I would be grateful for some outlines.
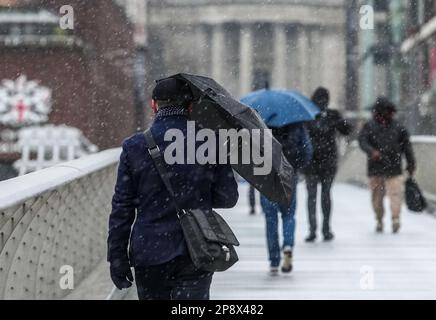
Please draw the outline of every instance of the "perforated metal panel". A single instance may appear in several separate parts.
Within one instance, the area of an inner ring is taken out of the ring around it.
[[[107,224],[112,194],[116,176],[116,162],[103,168],[51,190],[47,191],[24,202],[0,211],[0,299],[59,299],[71,292],[61,289],[59,283],[62,276],[59,269],[66,264],[74,267],[74,281],[76,285],[86,276],[106,253]]]

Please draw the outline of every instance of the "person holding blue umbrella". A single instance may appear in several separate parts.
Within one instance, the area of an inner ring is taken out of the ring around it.
[[[241,101],[256,110],[268,126],[272,129],[274,137],[281,143],[286,158],[296,171],[300,170],[310,163],[313,151],[309,135],[304,123],[315,119],[320,110],[308,99],[297,92],[282,90],[271,90],[267,88],[244,96]],[[295,227],[296,195],[296,189],[298,178],[296,174],[293,181],[294,187],[291,203],[287,206],[280,205],[269,200],[265,196],[261,195],[261,204],[266,220],[266,231],[270,265],[270,273],[274,276],[278,274],[283,252],[283,261],[281,269],[282,273],[290,273],[293,268],[293,255]],[[282,249],[279,244],[278,217],[279,212],[281,213],[283,232],[283,244]]]

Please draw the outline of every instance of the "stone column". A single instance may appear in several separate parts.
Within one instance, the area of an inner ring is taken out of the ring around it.
[[[298,55],[299,73],[298,71],[299,77],[299,89],[307,94],[310,89],[310,62],[310,42],[309,33],[303,25],[298,28]]]
[[[223,24],[213,25],[212,32],[212,50],[211,54],[212,58],[212,77],[218,82],[223,82],[224,66],[224,61],[225,61],[224,57],[225,39]]]
[[[314,90],[318,87],[322,85],[326,86],[331,85],[335,82],[325,82],[326,67],[332,60],[336,58],[334,53],[332,51],[332,55],[328,56],[324,56],[324,45],[323,36],[320,28],[313,28],[310,33],[310,57],[309,72],[308,76],[309,80],[309,89]],[[340,70],[334,70],[334,72],[340,72]],[[309,95],[313,92],[308,92]],[[338,51],[337,56],[340,55]]]
[[[288,50],[287,55],[288,53],[287,62],[288,66],[287,75],[287,84],[290,89],[300,89],[299,61],[298,62],[299,54],[298,34],[298,30],[295,26],[287,32],[290,33],[288,40]]]
[[[195,29],[196,43],[196,48],[193,49],[197,51],[193,54],[197,54],[199,60],[197,62],[197,73],[201,75],[210,76],[211,74],[210,56],[210,52],[209,39],[207,31],[207,25],[198,24]]]
[[[280,88],[286,88],[287,84],[287,61],[287,39],[285,25],[281,24],[276,24],[274,27],[274,57],[272,79],[272,83],[273,87]]]
[[[331,106],[341,109],[345,107],[345,103],[344,99],[346,96],[346,83],[348,80],[346,76],[346,43],[342,40],[346,37],[344,31],[339,27],[337,28],[324,28],[322,33],[323,49],[320,53],[321,60],[323,70],[322,75],[323,75],[321,84],[330,89],[331,93]]]
[[[240,96],[248,93],[252,90],[253,72],[253,33],[251,25],[242,25],[240,31],[240,81],[239,86]]]

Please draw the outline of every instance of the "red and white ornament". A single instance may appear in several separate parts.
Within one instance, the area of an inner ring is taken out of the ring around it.
[[[52,91],[48,88],[40,85],[38,81],[28,80],[26,76],[22,75],[15,80],[3,80],[0,85],[0,124],[8,125],[15,127],[19,127],[27,125],[44,123],[48,121],[48,116],[51,111],[51,103]]]

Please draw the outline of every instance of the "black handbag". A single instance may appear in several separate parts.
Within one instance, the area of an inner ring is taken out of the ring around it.
[[[196,268],[210,272],[219,272],[227,270],[235,264],[239,259],[234,246],[239,246],[239,242],[229,226],[223,218],[213,210],[186,210],[182,209],[178,206],[173,188],[168,175],[162,155],[159,148],[156,143],[150,130],[146,130],[144,134],[146,141],[149,153],[160,176],[174,203],[191,259]]]
[[[417,183],[413,178],[409,177],[406,182],[405,194],[406,202],[408,209],[413,212],[423,212],[427,207],[427,202]]]

